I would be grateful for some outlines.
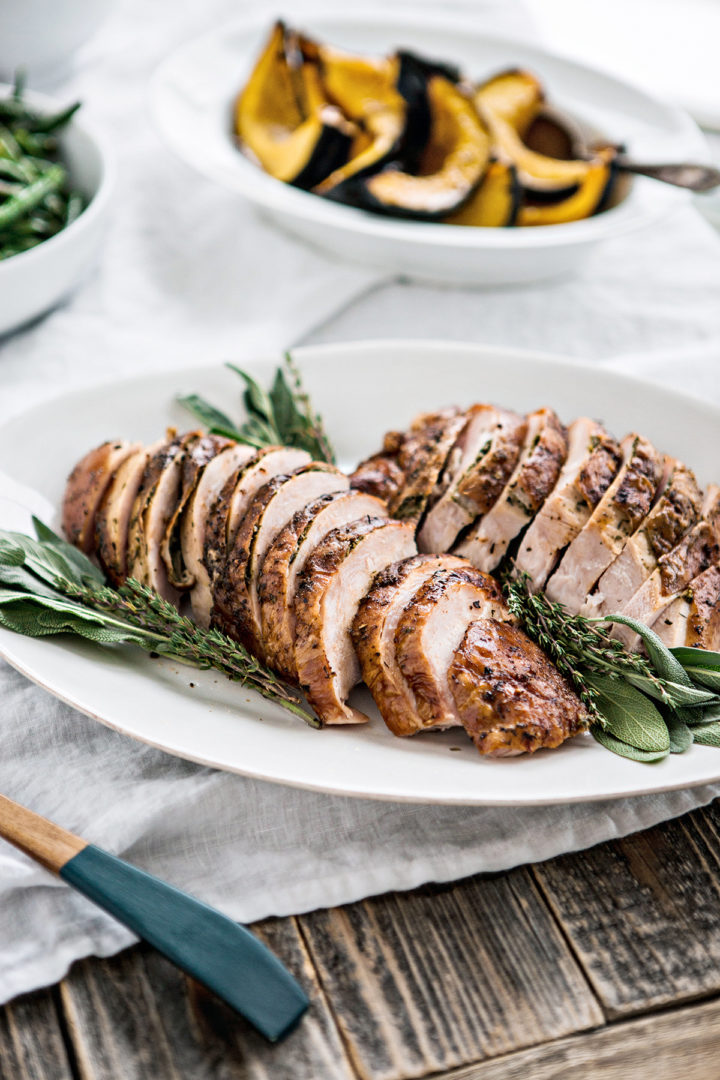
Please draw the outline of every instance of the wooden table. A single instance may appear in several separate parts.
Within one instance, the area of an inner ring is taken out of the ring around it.
[[[645,833],[535,866],[374,899],[296,918],[270,919],[254,927],[304,983],[312,998],[312,1008],[298,1029],[281,1045],[271,1048],[228,1009],[146,947],[138,947],[107,961],[92,959],[77,964],[59,987],[17,1000],[0,1013],[0,1077],[4,1080],[281,1080],[403,1080],[431,1075],[463,1080],[713,1080],[720,1076],[720,802]]]

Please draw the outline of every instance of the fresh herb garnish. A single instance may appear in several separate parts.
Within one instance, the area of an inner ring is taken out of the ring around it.
[[[248,418],[239,425],[197,393],[178,397],[178,402],[207,427],[210,433],[231,438],[259,449],[271,445],[284,445],[306,450],[315,459],[335,464],[335,456],[320,416],[314,412],[309,398],[302,385],[301,375],[288,352],[284,357],[284,367],[278,367],[271,388],[265,391],[254,378],[234,364],[228,363],[227,367],[238,375],[244,382],[243,401]]]
[[[69,632],[102,645],[132,644],[155,654],[201,668],[214,668],[306,721],[310,726],[320,727],[319,721],[305,710],[296,692],[250,654],[245,648],[217,630],[205,630],[181,614],[155,592],[131,578],[119,591],[106,586],[102,574],[87,557],[34,518],[37,539],[19,533],[0,531],[0,626],[28,636],[40,637]]]
[[[541,647],[573,685],[591,716],[591,731],[597,741],[620,756],[649,763],[688,749],[692,742],[720,747],[720,652],[683,648],[669,649],[653,631],[643,624],[620,614],[594,619],[569,614],[560,604],[551,602],[542,594],[531,594],[526,577],[507,579],[504,586],[509,610],[516,616],[525,632]],[[630,652],[621,642],[608,636],[610,623],[623,623],[633,629],[642,639],[648,656]]]
[[[84,198],[78,193],[70,190],[67,171],[60,158],[57,133],[66,126],[80,106],[78,102],[52,115],[42,116],[27,106],[23,99],[23,79],[18,75],[11,97],[0,100],[0,261],[30,249],[59,232],[73,221],[84,208]]]

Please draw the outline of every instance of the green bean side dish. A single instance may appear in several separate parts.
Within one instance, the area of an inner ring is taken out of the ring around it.
[[[17,76],[12,95],[0,100],[0,261],[29,250],[58,233],[72,223],[86,207],[83,195],[71,188],[67,169],[61,159],[57,135],[65,128],[79,108],[81,103],[76,103],[52,115],[40,115],[23,102],[23,77]]]

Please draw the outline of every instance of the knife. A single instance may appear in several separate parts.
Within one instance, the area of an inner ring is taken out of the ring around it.
[[[292,1030],[309,1006],[307,995],[275,955],[249,931],[206,904],[97,847],[0,794],[0,835],[71,885],[170,959],[173,963],[229,1003],[271,1042],[281,1040]]]

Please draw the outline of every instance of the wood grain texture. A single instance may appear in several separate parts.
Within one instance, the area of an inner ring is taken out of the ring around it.
[[[715,805],[637,835],[581,853],[565,856],[535,867],[534,872],[609,1018],[624,1017],[720,992],[720,804]]]
[[[53,872],[58,872],[70,859],[87,846],[87,842],[1,794],[0,796],[0,835]]]
[[[0,1080],[72,1080],[72,1074],[64,1044],[52,991],[41,991],[18,999],[0,1011]]]
[[[311,1007],[297,1029],[281,1043],[272,1047],[232,1010],[149,948],[141,946],[107,961],[89,960],[76,965],[60,988],[81,1080],[296,1080],[353,1080],[353,1074],[293,919],[268,920],[252,928],[291,970],[311,997]]]
[[[391,894],[341,908],[300,916],[300,924],[357,1072],[366,1080],[407,1080],[504,1053],[600,1024],[603,1015],[528,873],[521,869],[496,878],[474,878],[449,886],[424,888],[408,894]]]
[[[578,1080],[653,1080],[716,1080],[720,1074],[720,1002],[714,1001],[645,1018],[611,1025],[599,1031],[570,1037],[528,1050],[447,1074],[442,1080],[567,1080],[572,1077]]]

